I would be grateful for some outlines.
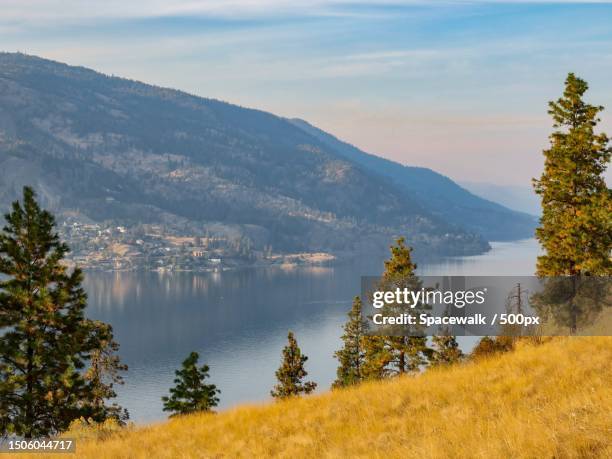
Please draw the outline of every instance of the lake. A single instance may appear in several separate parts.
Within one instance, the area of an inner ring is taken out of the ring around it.
[[[318,390],[327,390],[334,379],[337,365],[332,353],[339,348],[343,325],[353,297],[359,294],[361,276],[382,274],[382,259],[368,258],[356,263],[330,268],[315,267],[247,269],[214,273],[167,273],[145,272],[90,273],[86,275],[85,287],[89,295],[88,316],[113,324],[123,362],[129,366],[124,385],[118,388],[118,402],[129,410],[132,420],[139,423],[161,420],[168,416],[162,410],[161,398],[173,384],[174,372],[191,351],[199,351],[202,362],[210,366],[210,380],[221,390],[219,410],[247,402],[263,402],[270,399],[269,392],[275,382],[275,372],[279,365],[288,330],[294,331],[301,349],[310,358],[306,364],[309,379],[318,383]],[[539,249],[536,241],[531,239],[517,242],[492,243],[492,250],[483,255],[451,258],[420,265],[417,272],[422,275],[533,275]],[[465,337],[460,341],[463,348],[468,349],[474,344],[475,338]]]

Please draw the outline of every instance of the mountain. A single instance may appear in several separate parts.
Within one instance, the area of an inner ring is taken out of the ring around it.
[[[404,166],[396,162],[367,153],[313,126],[304,120],[292,119],[292,123],[317,138],[340,155],[392,181],[420,204],[434,215],[441,217],[471,231],[481,234],[487,239],[501,241],[532,237],[537,221],[532,215],[511,210],[501,205],[477,196],[446,177],[428,168]]]
[[[476,195],[500,204],[508,208],[533,215],[540,215],[541,211],[541,205],[539,197],[535,193],[533,188],[525,186],[501,185],[484,182],[460,182],[460,185]]]
[[[357,158],[351,158],[323,138],[272,114],[125,79],[107,76],[94,71],[17,53],[1,53],[0,58],[0,206],[6,209],[25,183],[34,185],[45,205],[62,217],[132,226],[145,224],[158,225],[174,233],[245,237],[257,248],[272,245],[277,251],[330,251],[381,250],[397,235],[406,235],[409,243],[426,253],[453,254],[480,253],[489,247],[482,235],[500,231],[504,223],[467,227],[457,212],[431,206],[432,200],[423,198],[423,190],[412,192],[409,185],[392,179]],[[430,171],[412,174],[422,183],[442,177]],[[491,203],[488,207],[507,217],[515,214]],[[487,202],[474,197],[474,204],[483,215]],[[449,191],[459,187],[445,178]],[[445,201],[443,191],[436,202]]]

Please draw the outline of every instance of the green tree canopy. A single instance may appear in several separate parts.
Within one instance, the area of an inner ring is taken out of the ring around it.
[[[303,364],[308,360],[307,356],[303,355],[298,345],[293,333],[289,330],[288,335],[288,345],[284,347],[282,354],[282,362],[280,367],[276,372],[276,377],[278,381],[271,392],[272,397],[277,398],[285,398],[293,396],[298,396],[302,394],[308,394],[315,390],[317,383],[310,381],[305,382],[303,381],[307,374]]]
[[[333,387],[340,387],[347,386],[359,383],[363,379],[362,371],[365,355],[363,348],[363,341],[366,325],[362,316],[362,303],[360,297],[355,297],[352,304],[352,307],[348,314],[348,319],[344,327],[344,333],[342,336],[343,348],[337,351],[334,355],[339,362],[337,370],[337,377],[332,386]]]
[[[175,387],[170,389],[170,397],[166,396],[162,397],[164,411],[172,412],[171,416],[182,414],[186,414],[203,411],[209,411],[218,404],[219,400],[217,396],[220,392],[214,384],[204,384],[205,379],[209,377],[209,367],[205,365],[198,367],[199,354],[196,352],[191,352],[189,356],[183,361],[181,369],[175,371],[176,378],[174,379]]]
[[[418,330],[411,330],[411,336],[402,335],[407,331],[402,325],[389,327],[385,330],[389,336],[365,336],[363,340],[364,345],[365,359],[363,367],[363,374],[366,379],[378,378],[417,371],[428,362],[431,352],[427,345],[427,337],[419,335]],[[406,245],[404,238],[398,238],[395,245],[390,247],[391,256],[385,263],[385,270],[382,276],[381,283],[377,288],[384,291],[393,291],[398,288],[403,289],[418,290],[422,288],[422,283],[415,273],[417,266],[412,261],[411,253],[412,249]],[[383,313],[393,315],[397,313],[408,312],[410,306],[402,304],[388,304],[382,309]],[[416,310],[423,308],[427,305],[415,305]]]
[[[38,206],[33,189],[25,187],[23,193],[23,203],[14,202],[10,213],[5,216],[6,225],[0,233],[0,414],[1,435],[19,435],[28,438],[51,435],[65,430],[73,419],[82,417],[101,421],[120,412],[119,406],[107,407],[103,401],[115,395],[102,378],[87,378],[88,364],[95,355],[107,346],[111,345],[110,351],[116,350],[111,327],[104,323],[90,320],[85,317],[86,295],[81,286],[84,274],[76,267],[71,273],[62,262],[69,249],[60,239],[54,228],[55,221],[52,215]]]
[[[582,98],[589,87],[585,81],[570,73],[566,80],[563,96],[549,104],[549,114],[553,117],[555,130],[550,137],[550,147],[544,151],[545,165],[543,173],[539,180],[534,180],[535,192],[541,196],[542,214],[536,236],[546,253],[538,257],[537,272],[539,276],[581,275],[612,275],[611,251],[612,247],[612,192],[607,187],[603,175],[610,160],[611,152],[608,137],[603,133],[595,134],[595,128],[600,120],[598,116],[604,107],[587,104]]]
[[[446,365],[459,362],[463,357],[463,353],[459,347],[458,343],[455,337],[447,333],[438,335],[432,337],[433,352],[431,353],[430,360],[431,365],[435,366],[438,365]]]

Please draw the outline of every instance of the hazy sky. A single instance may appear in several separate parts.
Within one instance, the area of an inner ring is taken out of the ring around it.
[[[612,136],[612,4],[600,3],[540,2],[409,1],[247,0],[174,1],[0,0],[0,49],[7,51],[20,51],[123,76],[265,110],[287,117],[300,117],[365,150],[406,164],[427,166],[459,180],[478,181],[528,186],[531,178],[541,172],[541,149],[546,146],[551,126],[546,102],[560,95],[567,71],[573,71],[590,82],[589,100],[610,108],[603,116],[603,128]]]

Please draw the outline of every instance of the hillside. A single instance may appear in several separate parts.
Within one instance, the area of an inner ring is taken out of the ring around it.
[[[0,207],[6,209],[24,184],[34,184],[45,205],[58,214],[95,222],[109,221],[114,225],[158,224],[179,235],[209,234],[247,238],[257,249],[272,245],[278,251],[348,251],[384,248],[395,235],[405,234],[411,244],[430,253],[451,254],[479,253],[489,248],[484,237],[509,226],[506,219],[491,219],[474,229],[457,216],[462,212],[450,212],[389,179],[286,120],[267,113],[107,75],[23,54],[1,53],[0,58]],[[415,173],[424,182],[439,176],[427,170]],[[476,198],[470,204],[485,211],[490,205]],[[452,199],[453,187],[440,193],[439,200]],[[530,231],[524,225],[512,234],[521,238]],[[499,210],[500,214],[516,215],[508,210]]]
[[[523,345],[517,351],[482,361],[428,372],[423,375],[367,384],[357,388],[267,405],[239,407],[216,415],[195,415],[115,435],[104,441],[85,440],[78,444],[79,458],[208,457],[482,457],[612,457],[610,408],[612,404],[612,339],[608,337],[557,338],[541,346]]]
[[[506,185],[484,182],[474,182],[462,181],[460,185],[475,194],[501,204],[509,208],[533,215],[541,215],[541,205],[540,198],[535,192],[531,186],[524,186]]]
[[[499,204],[482,198],[473,194],[450,179],[428,168],[406,166],[365,152],[315,127],[303,120],[293,119],[292,123],[320,140],[326,145],[344,157],[390,180],[434,214],[454,222],[464,228],[482,235],[489,240],[501,241],[532,237],[537,221],[534,216],[521,212],[511,210]]]

